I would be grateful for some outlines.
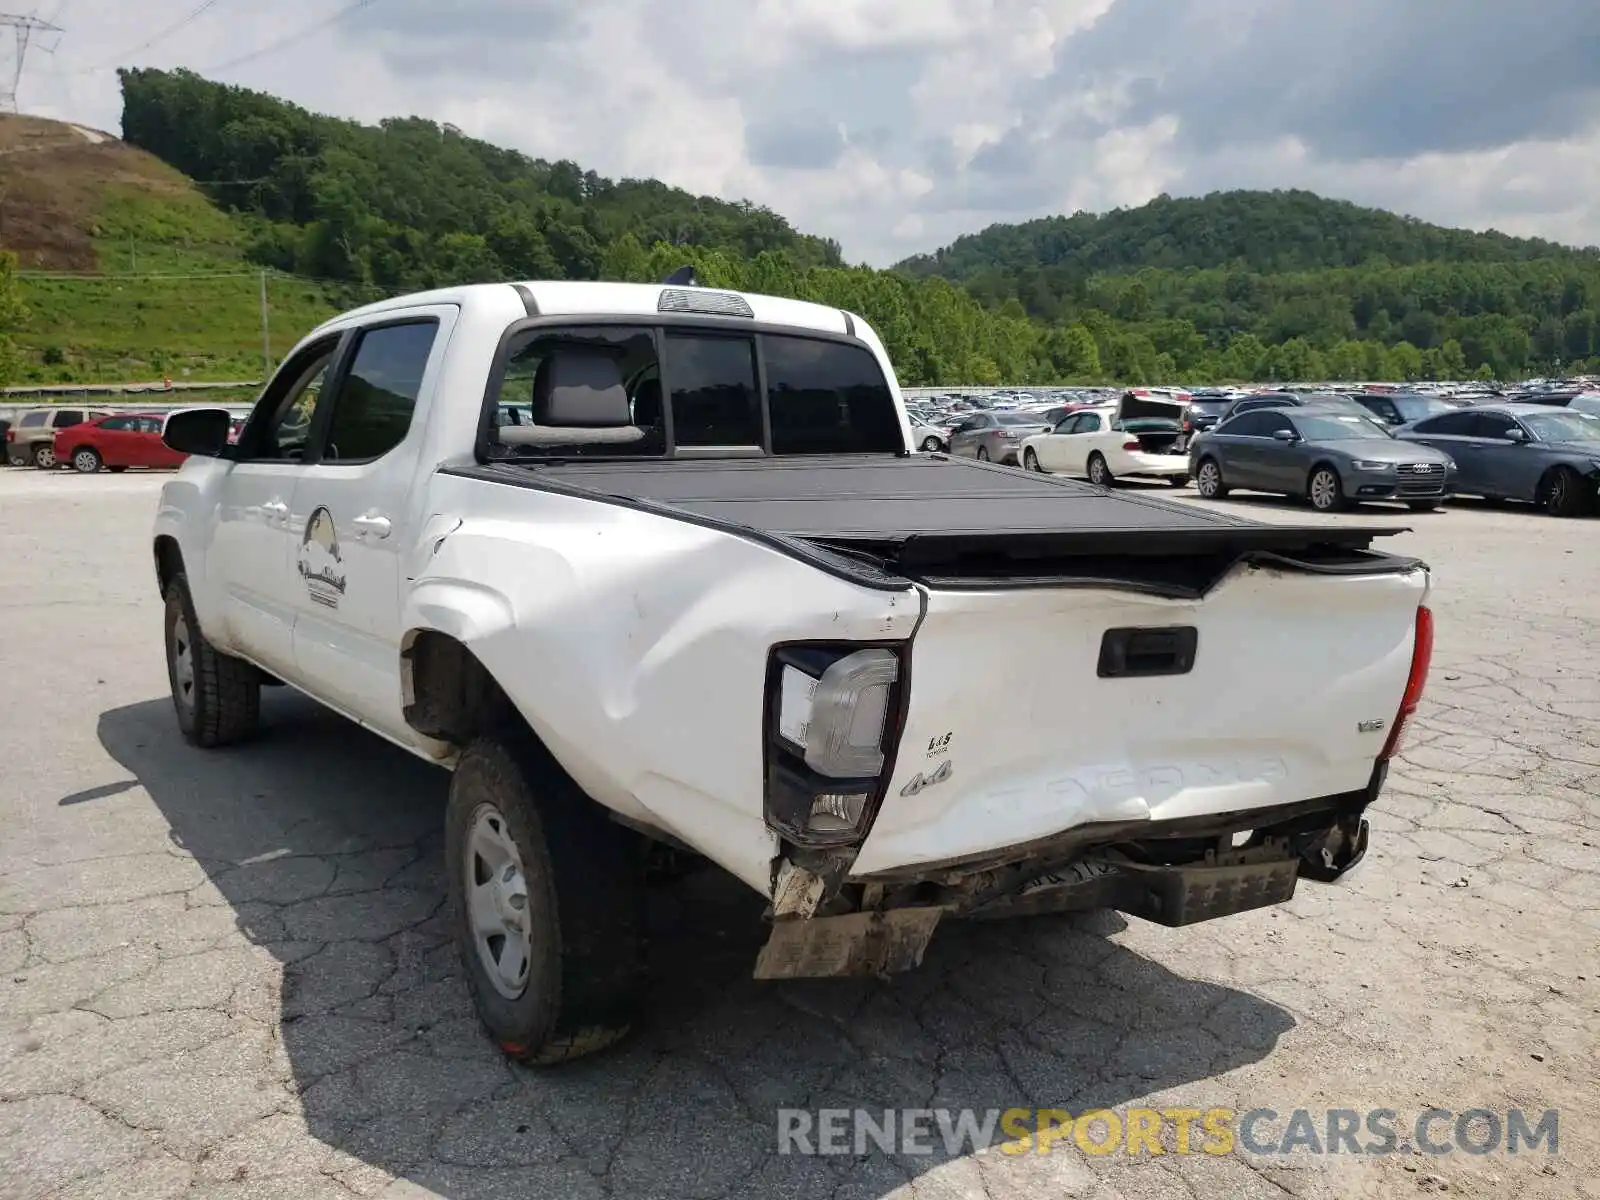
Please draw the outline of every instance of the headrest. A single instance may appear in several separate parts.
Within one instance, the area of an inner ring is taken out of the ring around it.
[[[532,423],[539,426],[588,429],[628,426],[633,424],[619,361],[610,355],[582,348],[561,347],[554,350],[541,361],[533,382]]]

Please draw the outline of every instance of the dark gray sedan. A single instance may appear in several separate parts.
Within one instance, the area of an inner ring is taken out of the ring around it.
[[[1333,512],[1360,501],[1400,501],[1419,511],[1437,508],[1451,493],[1455,466],[1447,452],[1396,440],[1369,417],[1331,408],[1298,407],[1263,409],[1242,413],[1199,435],[1190,445],[1190,470],[1202,498],[1223,498],[1233,487],[1307,498],[1318,511]]]
[[[1457,492],[1490,499],[1531,501],[1557,516],[1577,516],[1593,510],[1600,485],[1600,417],[1574,409],[1535,404],[1500,404],[1477,406],[1427,418],[1395,431],[1395,437],[1407,443],[1432,448],[1450,455],[1458,464]]]
[[[1051,427],[1038,416],[1021,412],[999,411],[969,415],[953,427],[949,441],[949,452],[955,456],[974,457],[980,460],[1017,465],[1019,449],[1022,438],[1038,433],[1049,432]]]

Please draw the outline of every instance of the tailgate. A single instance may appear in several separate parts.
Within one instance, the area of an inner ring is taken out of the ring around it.
[[[1172,818],[1258,808],[1364,789],[1400,704],[1410,668],[1417,608],[1426,595],[1428,575],[1421,567],[1389,574],[1340,575],[1240,566],[1200,598],[1178,599],[1105,589],[929,590],[926,616],[912,642],[907,722],[887,795],[852,870],[856,875],[974,855],[1042,838],[1087,822]],[[1111,634],[1120,630],[1169,630],[1160,634]]]

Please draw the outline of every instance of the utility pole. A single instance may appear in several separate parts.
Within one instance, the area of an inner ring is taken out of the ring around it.
[[[14,31],[15,47],[15,56],[9,72],[0,75],[0,110],[18,112],[17,96],[27,51],[33,36],[37,32],[63,32],[61,27],[33,16],[0,13],[0,29],[10,28]]]
[[[267,270],[261,270],[259,280],[260,309],[262,336],[263,372],[262,376],[263,384],[270,378],[272,368],[271,359],[267,280]]]

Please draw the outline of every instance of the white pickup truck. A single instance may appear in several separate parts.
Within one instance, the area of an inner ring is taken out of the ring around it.
[[[1431,643],[1427,568],[1371,549],[1373,528],[1267,526],[1142,496],[912,449],[905,410],[880,341],[860,317],[809,303],[688,286],[563,282],[480,285],[389,300],[333,319],[300,342],[265,388],[235,445],[222,409],[175,413],[163,436],[191,458],[163,491],[153,539],[176,717],[193,744],[216,747],[251,733],[263,684],[286,682],[394,743],[454,771],[445,819],[455,930],[483,1021],[508,1055],[549,1064],[609,1045],[629,1027],[638,990],[648,857],[663,847],[720,865],[766,898],[772,933],[754,968],[758,978],[885,973],[916,966],[939,920],[1106,907],[1176,926],[1287,900],[1300,874],[1331,881],[1365,852],[1365,819],[1426,675]]]

